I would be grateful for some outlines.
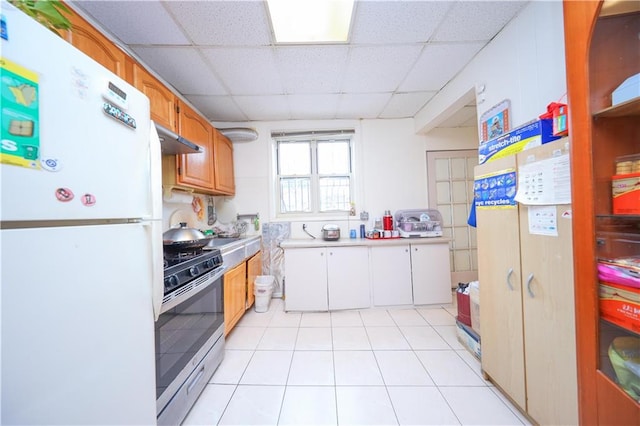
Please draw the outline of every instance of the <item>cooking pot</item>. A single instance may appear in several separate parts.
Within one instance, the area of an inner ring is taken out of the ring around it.
[[[338,225],[331,224],[327,224],[323,226],[322,231],[322,236],[324,240],[328,241],[332,241],[339,240],[340,238],[340,229]]]
[[[207,237],[199,230],[192,228],[188,228],[186,222],[181,222],[178,228],[172,228],[163,233],[163,244],[165,249],[175,252],[199,249],[207,245],[213,237]]]

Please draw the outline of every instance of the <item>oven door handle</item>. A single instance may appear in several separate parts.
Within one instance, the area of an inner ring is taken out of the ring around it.
[[[227,266],[221,266],[211,272],[215,272],[212,276],[208,278],[206,283],[189,289],[188,287],[193,284],[188,283],[184,286],[177,289],[164,297],[160,313],[163,313],[185,301],[207,288],[223,277],[227,269]]]

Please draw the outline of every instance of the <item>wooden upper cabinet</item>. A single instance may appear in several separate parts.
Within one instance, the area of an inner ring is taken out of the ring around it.
[[[235,195],[235,182],[233,156],[233,146],[230,140],[216,129],[213,129],[215,134],[214,143],[214,164],[215,186],[217,192],[228,195]]]
[[[125,79],[125,61],[127,57],[126,53],[119,48],[84,19],[76,13],[71,13],[68,16],[73,28],[69,31],[66,31],[65,38],[74,46],[121,78]]]
[[[177,179],[179,184],[198,189],[204,189],[208,192],[213,192],[214,188],[213,159],[214,154],[213,145],[213,129],[210,124],[195,111],[183,102],[179,101],[179,126],[178,133],[185,138],[195,143],[203,148],[203,152],[195,154],[185,154],[176,156],[178,171]]]
[[[153,121],[177,133],[177,96],[139,64],[133,62],[132,69],[132,76],[131,83],[148,97],[150,101],[151,117]]]

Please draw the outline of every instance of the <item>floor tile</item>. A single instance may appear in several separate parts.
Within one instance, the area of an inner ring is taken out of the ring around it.
[[[384,382],[386,386],[407,385],[412,385],[433,386],[434,384],[427,372],[413,351],[373,351],[383,378]]]
[[[303,312],[301,320],[300,327],[331,327],[331,317],[329,312],[323,312],[319,313],[315,312]]]
[[[326,327],[324,328],[299,328],[298,333],[295,350],[332,350],[332,332],[331,328]]]
[[[338,419],[339,425],[387,425],[398,424],[394,412],[393,408],[385,387],[381,386],[353,387],[348,386],[336,388],[336,392]]]
[[[335,312],[331,312],[331,319],[332,327],[354,327],[358,326],[362,327],[364,325],[358,311],[337,311]]]
[[[441,387],[440,390],[446,400],[462,424],[487,425],[521,425],[522,423],[516,415],[510,411],[508,407],[493,392],[489,387]]]
[[[293,350],[295,346],[298,330],[297,328],[284,328],[268,327],[266,330],[262,338],[257,347],[258,350]]]
[[[284,386],[247,386],[239,385],[232,397],[219,423],[221,425],[273,425],[277,424],[285,388]]]
[[[278,425],[337,425],[336,395],[334,387],[296,386],[287,386],[285,393],[279,420]]]
[[[372,348],[375,350],[403,350],[410,349],[410,345],[397,327],[366,327],[367,334]]]
[[[433,327],[429,326],[407,326],[403,327],[400,327],[401,332],[404,336],[413,350],[437,350],[452,349],[441,336],[437,333]]]
[[[397,417],[400,425],[460,425],[459,421],[440,392],[437,387],[389,387],[388,391]]]
[[[237,324],[236,327],[266,327],[270,322],[275,312],[271,311],[264,313],[257,313],[251,308],[246,312]]]
[[[240,381],[240,384],[271,385],[284,385],[286,384],[291,362],[293,351],[256,351],[249,363]]]
[[[488,380],[483,379],[482,374],[481,364],[479,360],[470,352],[466,349],[462,350],[456,350],[456,352],[463,360],[484,382],[488,386],[493,386],[493,384]]]
[[[485,386],[484,382],[461,358],[457,356],[456,352],[451,350],[445,350],[441,351],[416,351],[416,354],[437,386]]]
[[[335,385],[333,354],[331,351],[294,351],[287,383],[289,385]]]
[[[519,410],[514,404],[509,401],[507,397],[500,392],[496,387],[492,387],[491,389],[493,393],[497,396],[523,424],[527,426],[531,426],[532,424]]]
[[[299,327],[300,322],[302,314],[300,313],[286,313],[283,311],[276,311],[273,316],[270,323],[269,322],[269,327]]]
[[[370,310],[361,310],[360,312],[361,318],[365,326],[369,327],[378,326],[394,326],[396,325],[392,318],[385,309],[372,309]]]
[[[362,327],[334,327],[332,330],[333,350],[371,350],[371,347],[365,328],[361,326]]]
[[[398,326],[424,326],[428,325],[425,319],[414,309],[390,309],[388,311],[390,315]]]
[[[183,422],[182,425],[188,426],[195,425],[216,425],[220,419],[236,388],[236,385],[222,385],[208,384],[203,391]]]
[[[455,316],[451,315],[447,310],[441,308],[439,309],[418,309],[417,312],[431,325],[450,325],[455,326]]]
[[[267,328],[261,327],[235,327],[226,338],[225,345],[226,349],[255,350],[264,333]]]
[[[240,350],[234,350],[226,349],[224,358],[219,366],[210,380],[210,383],[223,384],[238,384],[250,360],[253,355],[254,351]]]
[[[335,375],[336,385],[383,385],[383,379],[372,351],[335,351],[334,355]]]
[[[444,339],[451,348],[456,350],[461,349],[466,349],[458,340],[457,335],[456,326],[433,326],[434,330]]]

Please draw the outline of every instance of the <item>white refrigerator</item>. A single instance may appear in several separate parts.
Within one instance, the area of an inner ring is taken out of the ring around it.
[[[2,136],[0,146],[0,214],[1,392],[0,419],[2,424],[58,424],[147,425],[156,423],[154,319],[158,315],[163,289],[161,173],[160,145],[150,117],[148,97],[3,0],[1,54]]]

